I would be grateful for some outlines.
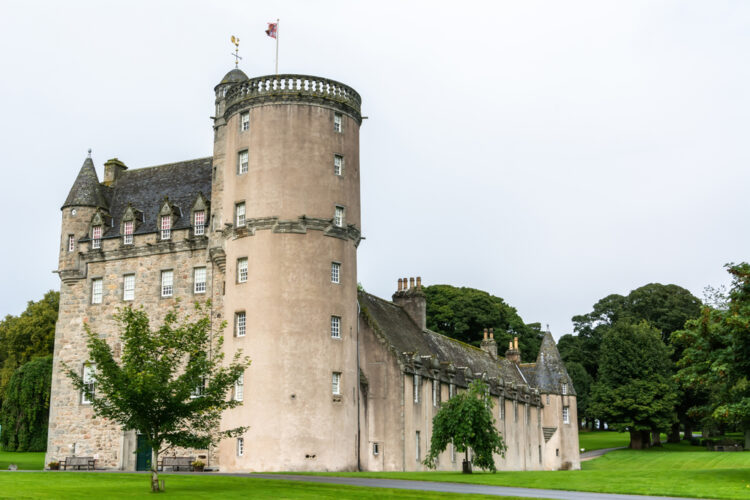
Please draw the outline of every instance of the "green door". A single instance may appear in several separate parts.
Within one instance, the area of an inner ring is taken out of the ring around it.
[[[146,442],[145,436],[139,434],[137,437],[137,447],[136,470],[139,471],[145,471],[151,469],[152,454],[152,450],[150,446]]]

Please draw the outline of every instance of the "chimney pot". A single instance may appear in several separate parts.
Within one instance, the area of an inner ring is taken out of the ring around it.
[[[402,280],[400,277],[398,280],[398,289],[396,290],[401,291],[402,289]]]
[[[415,278],[411,277],[409,279],[409,289],[415,288],[414,287],[414,279]]]
[[[514,346],[515,350],[518,350],[518,337],[514,337]]]
[[[494,328],[491,328],[489,329],[490,339],[494,339]]]
[[[485,341],[488,340],[488,330],[486,327],[483,332],[483,338]]]
[[[416,283],[417,289],[421,289],[421,277],[418,276],[416,279]]]

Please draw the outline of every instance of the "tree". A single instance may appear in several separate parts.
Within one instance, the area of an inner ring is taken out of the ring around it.
[[[117,359],[106,339],[100,337],[86,326],[89,357],[96,366],[95,389],[77,373],[66,366],[66,373],[77,389],[83,391],[91,402],[96,415],[118,422],[124,430],[135,430],[142,434],[153,451],[151,467],[151,491],[160,491],[157,469],[158,456],[173,447],[208,448],[222,438],[238,436],[246,430],[242,427],[218,432],[221,413],[226,409],[237,406],[241,403],[228,398],[228,392],[249,365],[249,359],[238,353],[227,366],[223,366],[222,337],[213,337],[209,314],[209,304],[202,306],[196,302],[195,307],[196,320],[189,315],[178,321],[179,306],[175,305],[166,315],[162,326],[152,330],[147,316],[143,309],[123,308],[114,316],[120,327],[120,337],[123,345],[121,358]]]
[[[576,398],[578,425],[580,429],[582,419],[585,415],[588,408],[590,396],[591,386],[593,383],[593,379],[586,371],[582,364],[578,362],[573,361],[569,362],[565,362],[566,369],[573,383],[577,396]]]
[[[692,410],[708,419],[744,430],[746,448],[750,447],[750,264],[742,263],[737,265],[727,264],[727,270],[732,276],[732,282],[725,308],[704,307],[699,318],[688,322],[684,329],[673,334],[673,341],[683,348],[676,379],[686,387],[699,391],[707,396],[702,406],[695,406]]]
[[[543,335],[540,323],[525,324],[514,308],[505,303],[503,299],[477,289],[463,287],[459,288],[448,285],[431,285],[423,289],[426,297],[426,317],[427,327],[434,331],[469,344],[479,346],[482,340],[480,334],[484,328],[494,328],[496,341],[501,348],[515,337],[519,337],[519,346],[524,359],[536,359]]]
[[[3,405],[0,411],[0,424],[2,428],[0,435],[0,444],[5,451],[45,451],[47,444],[47,435],[49,416],[49,403],[52,368],[52,358],[48,356],[34,359],[17,369],[11,378],[7,387]]]
[[[630,432],[630,448],[639,449],[650,446],[650,431],[666,431],[676,419],[674,409],[677,402],[677,390],[673,381],[669,348],[661,341],[661,333],[644,321],[636,324],[623,320],[618,322],[604,336],[601,347],[599,380],[593,385],[589,414],[603,418],[614,430]]]
[[[502,437],[496,429],[491,409],[493,404],[488,392],[488,387],[480,380],[474,380],[470,385],[468,391],[461,392],[441,405],[440,409],[433,419],[433,427],[430,450],[424,462],[427,467],[435,469],[436,465],[436,459],[447,447],[450,442],[454,444],[456,451],[466,453],[466,462],[468,462],[468,449],[472,448],[474,456],[473,462],[480,468],[496,472],[493,454],[499,454],[503,457],[506,448]]]

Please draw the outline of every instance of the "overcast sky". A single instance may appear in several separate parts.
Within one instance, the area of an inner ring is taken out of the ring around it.
[[[359,250],[358,280],[372,293],[389,299],[400,276],[422,276],[424,283],[480,288],[504,298],[528,322],[548,323],[556,337],[572,331],[571,316],[588,312],[598,299],[654,282],[679,284],[701,297],[704,286],[728,284],[724,263],[749,260],[750,116],[750,2],[697,1],[483,2],[272,2],[223,1],[201,2],[40,2],[0,0],[0,133],[3,230],[0,314],[17,314],[49,289],[60,289],[56,274],[61,206],[90,147],[101,179],[103,161],[116,156],[132,169],[212,155],[213,88],[233,65],[231,35],[240,36],[241,67],[250,77],[274,73],[274,42],[264,34],[265,23],[280,17],[280,72],[325,76],[349,84],[362,95],[361,161],[363,240]]]

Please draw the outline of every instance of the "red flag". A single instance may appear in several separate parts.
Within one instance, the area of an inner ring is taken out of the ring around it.
[[[277,37],[277,30],[278,24],[276,23],[268,23],[268,29],[264,32],[270,37],[276,39]]]

